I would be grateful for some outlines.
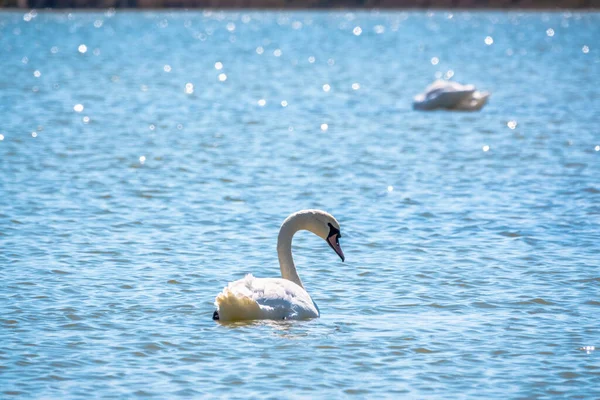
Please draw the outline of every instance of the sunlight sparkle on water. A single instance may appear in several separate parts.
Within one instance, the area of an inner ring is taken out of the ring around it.
[[[3,141],[4,139],[4,135],[0,134],[0,141]]]
[[[484,152],[488,152],[490,150],[490,146],[488,145],[484,145],[482,148],[482,149]]]
[[[80,46],[79,44],[78,51],[83,54],[87,52],[87,46],[85,44],[81,44]]]
[[[327,131],[328,129],[328,124],[324,123],[320,125],[320,127],[322,131]]]
[[[34,71],[33,75],[37,78],[39,78],[41,76],[41,72],[39,70],[35,70],[37,71]]]
[[[166,72],[171,72],[172,69],[170,65],[164,65],[163,70]]]
[[[282,107],[286,107],[288,106],[288,102],[286,100],[282,100],[284,101],[281,101],[281,105]]]
[[[275,57],[280,57],[282,54],[282,50],[280,49],[275,49],[273,53]]]
[[[224,73],[222,73],[218,75],[218,77],[219,81],[223,82],[227,80],[227,75]]]
[[[488,44],[488,46],[493,44],[494,43],[494,39],[490,36],[487,36],[484,41],[487,46]]]
[[[438,57],[435,57],[431,58],[431,64],[433,65],[437,65],[439,63],[439,59]]]
[[[214,69],[221,70],[223,68],[223,64],[220,62],[216,62],[214,66],[216,68]]]
[[[257,102],[258,105],[262,107],[266,105],[266,100],[264,99],[259,99]]]
[[[331,90],[331,86],[328,84],[324,84],[322,87],[323,91],[328,92]]]
[[[74,111],[78,112],[82,112],[84,110],[84,106],[81,104],[77,104],[73,107]]]
[[[264,52],[264,48],[261,46],[260,46],[256,48],[256,53],[260,55],[262,55]]]
[[[310,63],[314,63],[316,59],[315,58],[314,56],[310,56],[308,59],[309,64]]]
[[[85,124],[89,123],[90,121],[90,120],[89,116],[84,116],[82,120]]]
[[[550,37],[553,37],[555,35],[555,31],[551,28],[550,28],[546,30],[546,35]]]
[[[394,190],[393,185],[392,187],[391,185],[387,187],[387,191],[390,192],[392,192]]]
[[[585,54],[589,53],[590,50],[588,46],[586,45],[585,44],[582,48],[582,52]]]
[[[353,34],[356,36],[360,36],[362,33],[362,28],[359,26],[358,26],[353,29]]]
[[[585,351],[586,351],[587,354],[591,354],[592,351],[595,351],[595,346],[584,346],[579,349]]]
[[[594,149],[596,150],[594,151],[600,151],[600,145],[596,145]]]
[[[358,83],[353,83],[352,85],[352,89],[355,90],[361,89],[360,88],[360,84]]]
[[[35,138],[37,137],[37,132],[32,132],[31,135],[34,139]]]
[[[185,88],[185,93],[188,94],[193,94],[194,90],[194,85],[191,83],[186,83]]]
[[[144,156],[140,156],[139,159],[140,163],[143,164],[145,163],[146,159],[146,157]]]
[[[517,126],[517,121],[513,120],[509,120],[511,121],[508,121],[507,126],[512,130],[514,130]]]

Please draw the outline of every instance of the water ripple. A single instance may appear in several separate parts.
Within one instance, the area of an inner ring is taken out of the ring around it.
[[[122,397],[270,397],[446,398],[567,397],[599,398],[597,356],[600,234],[598,113],[600,61],[595,43],[600,35],[599,14],[573,12],[335,12],[181,11],[120,12],[113,9],[101,12],[8,11],[0,14],[0,175],[0,397],[53,398]],[[228,282],[251,272],[257,276],[278,276],[276,245],[278,227],[289,213],[312,206],[329,210],[341,221],[346,262],[339,262],[320,238],[300,232],[294,240],[294,253],[304,284],[322,311],[320,320],[220,324],[211,320],[214,297]],[[413,112],[411,98],[436,77],[450,77],[492,90],[492,101],[480,113]]]

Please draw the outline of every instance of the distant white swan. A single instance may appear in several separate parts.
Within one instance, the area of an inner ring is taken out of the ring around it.
[[[213,314],[213,319],[223,321],[231,321],[265,319],[279,320],[286,319],[304,319],[320,317],[319,309],[304,288],[298,274],[293,260],[291,248],[293,235],[300,230],[307,230],[324,239],[344,262],[345,258],[339,243],[340,234],[340,226],[336,219],[328,213],[320,210],[302,210],[291,215],[283,222],[278,236],[277,249],[282,278],[256,278],[249,273],[245,278],[229,283],[215,299],[216,309]]]
[[[415,96],[413,104],[413,108],[419,110],[427,110],[442,109],[468,111],[475,111],[479,110],[487,103],[490,93],[477,91],[474,85],[462,85],[456,82],[440,80],[437,80],[426,88],[424,93]]]

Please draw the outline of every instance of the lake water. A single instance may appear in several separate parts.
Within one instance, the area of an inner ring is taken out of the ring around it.
[[[2,12],[0,20],[0,397],[45,398],[131,397],[340,398],[485,398],[600,397],[600,351],[583,349],[600,343],[600,13],[498,12],[119,12]],[[321,239],[305,231],[295,236],[294,253],[302,281],[322,311],[320,320],[221,324],[211,320],[214,298],[227,283],[250,273],[260,277],[279,277],[276,240],[280,223],[291,213],[308,207],[329,210],[341,223],[344,264]],[[492,92],[489,104],[478,113],[413,112],[411,99],[437,77],[448,78]]]

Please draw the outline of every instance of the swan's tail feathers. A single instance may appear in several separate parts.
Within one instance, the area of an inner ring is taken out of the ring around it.
[[[213,315],[213,319],[217,319],[221,321],[234,321],[260,319],[262,314],[260,306],[254,299],[239,293],[234,292],[228,288],[226,288],[215,298],[215,304],[217,308]]]
[[[217,310],[216,309],[213,313],[212,318],[214,320],[220,320],[219,314]]]

